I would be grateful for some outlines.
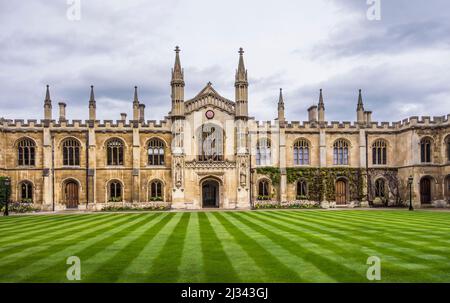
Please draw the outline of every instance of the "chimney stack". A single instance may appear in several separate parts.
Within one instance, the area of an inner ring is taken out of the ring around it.
[[[122,121],[126,121],[127,115],[126,113],[121,113],[120,116],[121,114],[121,119]]]
[[[60,102],[59,104],[58,102],[59,108],[59,120],[60,122],[65,121],[66,121],[66,103],[62,102]]]
[[[315,105],[314,105],[308,108],[308,114],[309,122],[317,122],[317,108],[319,108]]]
[[[365,120],[368,125],[371,124],[371,119],[372,111],[366,111],[365,114]]]
[[[145,120],[145,104],[139,104],[139,121],[144,122]]]

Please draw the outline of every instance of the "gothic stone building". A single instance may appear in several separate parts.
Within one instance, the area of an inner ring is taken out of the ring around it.
[[[235,101],[222,97],[209,82],[195,97],[186,100],[184,94],[185,83],[177,46],[171,82],[171,112],[160,122],[146,121],[144,117],[145,105],[140,102],[135,87],[132,119],[128,120],[124,113],[118,121],[96,119],[96,103],[92,86],[89,103],[89,121],[65,120],[66,103],[59,103],[59,120],[52,119],[52,105],[48,85],[44,105],[44,120],[0,120],[0,176],[9,176],[12,181],[12,200],[33,203],[36,208],[47,209],[85,208],[100,209],[108,205],[165,205],[174,208],[197,209],[211,207],[228,209],[253,207],[273,203],[316,203],[326,207],[333,206],[404,205],[409,199],[408,177],[412,176],[412,197],[415,207],[434,206],[446,206],[450,195],[450,115],[438,117],[412,117],[396,123],[379,123],[371,121],[371,111],[365,111],[360,90],[356,110],[356,123],[326,121],[324,100],[320,90],[318,105],[308,108],[308,122],[285,121],[285,109],[281,89],[278,102],[278,114],[274,122],[259,122],[248,116],[248,80],[241,48],[235,79]]]

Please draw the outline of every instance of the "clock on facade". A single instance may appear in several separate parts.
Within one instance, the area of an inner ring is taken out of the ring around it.
[[[214,118],[214,111],[210,110],[207,110],[205,114],[206,118],[210,119]]]

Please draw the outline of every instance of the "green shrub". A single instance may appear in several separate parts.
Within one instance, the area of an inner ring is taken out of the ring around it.
[[[26,213],[38,211],[38,209],[34,208],[32,204],[30,203],[13,202],[8,204],[8,208],[9,212],[16,213]],[[0,210],[2,213],[5,209],[5,206],[3,205]]]
[[[125,205],[123,206],[115,206],[111,205],[103,207],[100,211],[158,211],[169,210],[170,208],[170,204],[166,204],[168,205],[153,205],[141,207]]]

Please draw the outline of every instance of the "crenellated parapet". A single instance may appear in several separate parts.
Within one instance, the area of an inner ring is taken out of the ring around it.
[[[348,121],[325,121],[321,122],[311,121],[287,121],[285,127],[287,132],[292,132],[299,131],[303,132],[307,131],[316,132],[320,129],[328,131],[345,131],[354,132],[363,129],[367,131],[390,131],[395,132],[408,130],[412,128],[426,128],[445,127],[450,126],[450,114],[446,116],[421,116],[423,117],[413,116],[400,121],[394,122],[372,122],[365,124]],[[253,131],[264,132],[273,132],[279,130],[279,125],[278,121],[259,121],[251,119],[248,124],[252,126]]]
[[[83,129],[87,129],[91,125],[97,129],[107,129],[111,131],[124,129],[131,129],[137,124],[141,130],[170,130],[171,126],[171,121],[167,119],[156,121],[157,120],[138,121],[128,120],[130,121],[122,120],[97,120],[93,121],[87,120],[66,120],[62,121],[52,120],[40,120],[40,121],[33,119],[28,120],[18,119],[2,119],[0,122],[0,127],[5,130],[16,131],[22,130],[29,131],[34,129],[38,130],[48,126],[53,131],[61,130],[62,131],[70,131]]]

